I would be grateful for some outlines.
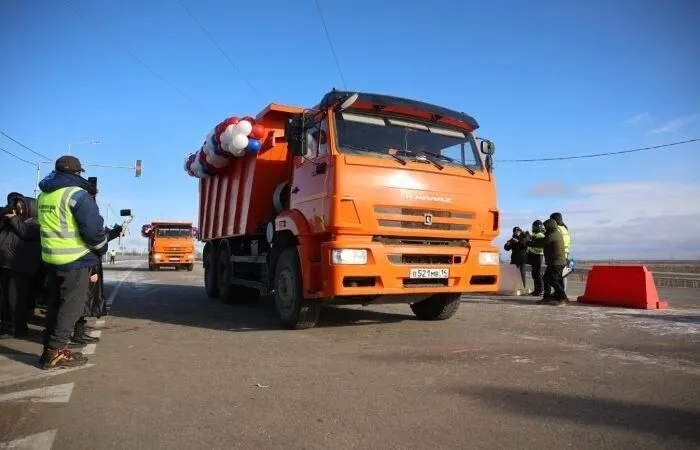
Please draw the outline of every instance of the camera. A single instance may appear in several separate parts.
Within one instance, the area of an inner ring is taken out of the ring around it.
[[[16,211],[14,207],[9,205],[1,208],[0,209],[0,216],[4,216],[8,214],[15,213],[16,215]]]

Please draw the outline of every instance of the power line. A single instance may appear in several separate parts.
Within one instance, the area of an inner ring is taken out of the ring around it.
[[[599,157],[608,156],[631,153],[651,150],[665,148],[700,141],[700,137],[688,140],[675,142],[653,146],[612,152],[582,155],[545,158],[520,159],[502,160],[497,160],[497,162],[528,162],[551,161],[569,160]]]
[[[36,163],[31,162],[22,158],[11,152],[1,147],[0,146],[0,151],[1,151],[21,161],[31,165],[36,166]]]
[[[347,86],[339,61],[327,27],[320,5],[319,0],[315,0],[316,6],[324,28],[327,39],[339,73],[344,87],[347,91]]]
[[[116,46],[119,47],[140,65],[150,72],[161,81],[177,92],[181,96],[193,104],[198,109],[202,112],[202,109],[196,101],[181,90],[162,75],[153,69],[137,56],[118,42],[113,37],[106,33],[103,34]],[[64,0],[73,10],[75,14],[86,22],[92,25],[92,22],[86,17],[72,4],[71,0]]]
[[[183,8],[202,31],[206,34],[209,39],[216,47],[219,51],[229,63],[239,74],[248,85],[253,92],[259,97],[262,98],[261,94],[259,92],[253,85],[250,80],[246,78],[242,71],[240,69],[232,60],[214,38],[202,24],[194,15],[191,11],[185,4],[182,0],[177,0]]]
[[[51,160],[51,159],[41,154],[30,148],[24,144],[11,137],[5,133],[4,132],[0,132],[0,136],[1,135],[12,141],[18,145],[29,151],[34,154],[46,160]]]

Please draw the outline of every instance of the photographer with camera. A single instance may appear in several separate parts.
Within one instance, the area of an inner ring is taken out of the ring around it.
[[[27,306],[28,296],[30,292],[30,281],[41,266],[41,252],[39,228],[35,199],[12,192],[7,199],[8,205],[0,210],[0,338],[23,337],[28,334],[27,317],[28,310]]]
[[[516,266],[519,270],[523,284],[523,289],[527,288],[526,277],[527,251],[527,245],[528,235],[521,228],[517,226],[513,228],[513,232],[511,238],[504,244],[504,250],[511,251],[511,264]]]

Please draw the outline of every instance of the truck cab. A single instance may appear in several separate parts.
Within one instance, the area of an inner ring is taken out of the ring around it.
[[[172,267],[177,270],[185,268],[189,271],[193,271],[195,256],[195,242],[194,231],[192,222],[182,221],[154,221],[143,226],[142,235],[148,238],[148,254],[149,270],[153,271],[165,267]]]

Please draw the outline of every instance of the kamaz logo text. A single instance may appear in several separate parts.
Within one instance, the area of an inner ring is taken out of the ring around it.
[[[449,197],[436,196],[419,194],[406,193],[401,194],[405,199],[410,200],[428,201],[444,203],[451,203],[453,198]]]

